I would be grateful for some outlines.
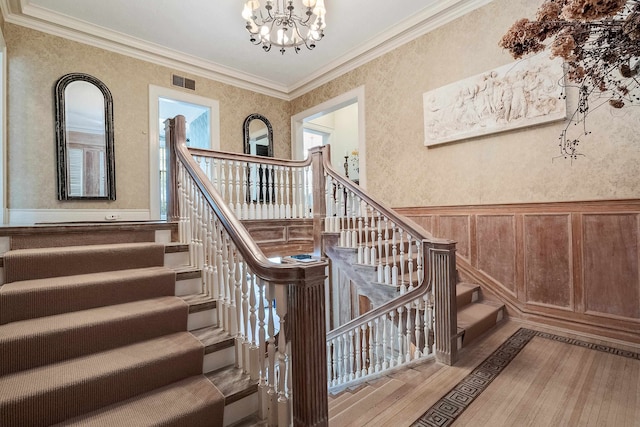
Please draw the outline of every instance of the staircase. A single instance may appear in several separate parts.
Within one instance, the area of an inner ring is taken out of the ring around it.
[[[176,234],[176,224],[159,223],[111,224],[74,224],[2,229],[0,243],[5,250],[2,261],[4,283],[0,291],[0,425],[12,426],[79,425],[137,425],[216,426],[229,425],[255,412],[257,384],[235,367],[234,338],[216,328],[217,302],[203,292],[201,271],[190,267],[188,246],[170,241]]]
[[[462,348],[472,342],[477,338],[493,327],[505,317],[505,308],[503,304],[493,302],[482,299],[481,289],[479,285],[470,283],[460,282],[456,285],[457,318],[458,334],[458,348]]]

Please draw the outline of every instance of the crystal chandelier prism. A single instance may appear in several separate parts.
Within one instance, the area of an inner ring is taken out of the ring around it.
[[[299,16],[295,12],[294,0],[267,0],[264,9],[260,9],[260,0],[246,0],[242,14],[246,22],[246,28],[250,35],[250,41],[256,45],[261,45],[264,51],[269,52],[272,46],[280,47],[280,51],[283,55],[287,48],[293,48],[297,54],[303,45],[310,50],[316,47],[316,42],[322,39],[324,35],[323,31],[326,26],[324,0],[302,0],[299,9],[303,10],[303,15]]]

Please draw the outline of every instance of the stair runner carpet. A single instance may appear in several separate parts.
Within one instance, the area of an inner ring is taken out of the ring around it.
[[[175,272],[163,267],[164,245],[149,243],[123,244],[11,250],[4,256],[5,284],[0,289],[0,426],[45,426],[54,424],[92,426],[122,425],[131,426],[222,426],[224,397],[202,373],[204,346],[187,329],[188,306],[183,300],[174,296]]]

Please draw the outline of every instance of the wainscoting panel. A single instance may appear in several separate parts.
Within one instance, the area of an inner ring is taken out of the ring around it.
[[[457,243],[456,249],[458,254],[470,262],[470,240],[470,217],[467,215],[458,215],[452,216],[444,215],[439,217],[438,229],[437,233],[440,235],[445,235],[450,236],[449,239],[455,240]]]
[[[526,302],[566,308],[573,308],[572,264],[571,266],[572,252],[570,215],[524,215],[524,262]]]
[[[476,220],[478,269],[484,272],[497,281],[514,295],[516,294],[516,253],[515,218],[513,215],[478,215]]]
[[[584,282],[586,311],[632,318],[640,318],[640,289],[638,265],[638,214],[590,214],[583,217],[584,240]]]
[[[506,304],[511,315],[533,319],[560,326],[640,343],[640,199],[627,200],[472,206],[395,208],[400,212],[422,225],[436,237],[447,238],[458,241],[458,270],[463,280],[475,280],[486,289],[489,298],[499,299]]]

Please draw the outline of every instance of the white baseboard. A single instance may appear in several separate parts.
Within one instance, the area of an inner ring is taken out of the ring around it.
[[[103,221],[107,220],[120,221],[142,221],[150,219],[150,213],[148,209],[7,209],[8,225],[30,225],[38,223],[63,222],[92,221]]]

